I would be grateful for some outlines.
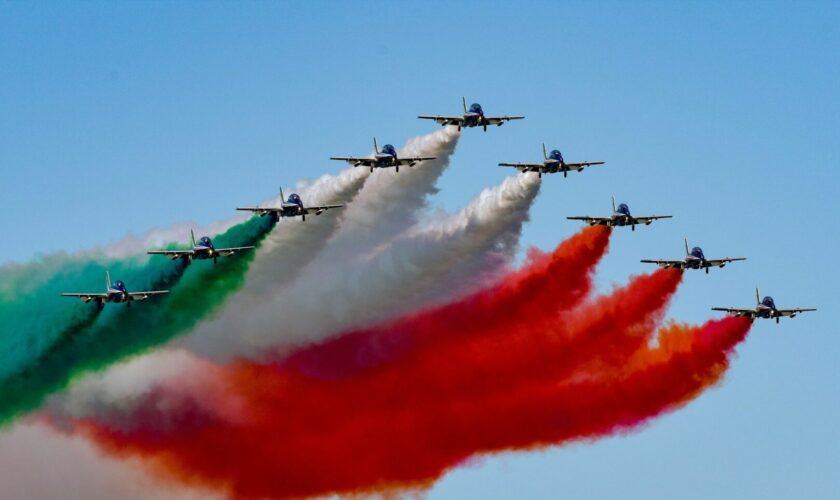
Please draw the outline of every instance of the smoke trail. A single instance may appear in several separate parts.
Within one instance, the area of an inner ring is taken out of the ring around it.
[[[91,312],[70,300],[56,299],[61,292],[75,290],[86,284],[94,291],[102,288],[106,268],[125,281],[135,290],[156,285],[169,288],[183,271],[179,262],[171,263],[158,258],[149,260],[145,253],[147,249],[157,247],[180,247],[194,225],[181,223],[166,229],[153,229],[138,237],[131,235],[106,246],[72,255],[60,253],[39,257],[27,264],[8,264],[0,267],[0,331],[15,333],[0,337],[0,350],[3,354],[0,366],[0,379],[23,369],[73,329],[79,315],[88,316]],[[283,282],[283,273],[292,274],[310,259],[338,225],[334,216],[315,217],[307,226],[286,225],[270,237],[265,250],[254,261],[257,271],[248,277],[258,291],[261,277],[274,283]],[[301,184],[302,194],[313,204],[328,202],[348,203],[357,192],[368,175],[364,170],[348,169],[337,176],[323,176],[311,185]],[[215,234],[224,230],[237,241],[250,241],[237,236],[236,223],[247,218],[243,215],[199,229],[199,234]],[[272,261],[277,251],[284,253],[284,266]],[[215,244],[223,246],[226,237],[221,235]],[[279,200],[268,200],[266,204],[276,204]]]
[[[88,499],[117,498],[121,500],[223,500],[224,496],[208,490],[189,490],[174,484],[164,483],[144,470],[135,463],[110,460],[81,436],[65,436],[46,427],[29,423],[21,423],[0,434],[0,499],[58,499],[63,498]]]
[[[367,255],[351,259],[320,258],[309,266],[306,273],[270,301],[229,317],[225,328],[199,331],[189,339],[188,348],[212,359],[225,360],[240,356],[262,359],[267,351],[283,353],[293,347],[318,341],[343,328],[365,325],[464,293],[466,286],[475,285],[464,277],[466,271],[476,274],[475,262],[484,263],[486,255],[498,253],[500,246],[507,249],[507,257],[512,256],[511,242],[515,242],[539,188],[539,180],[534,176],[517,176],[506,180],[498,187],[484,191],[464,209],[450,217],[421,229],[408,231]],[[333,241],[323,254],[333,255],[344,247],[340,241]],[[335,240],[344,240],[340,233]]]
[[[474,268],[473,254],[493,254],[499,251],[497,242],[511,240],[511,234],[518,234],[538,185],[532,177],[506,180],[500,187],[484,191],[472,204],[457,215],[420,230],[406,233],[404,242],[398,247],[403,264],[399,266],[388,265],[384,268],[393,275],[395,286],[401,286],[400,278],[421,269],[427,272],[435,270],[436,282],[427,284],[420,279],[415,284],[403,286],[408,290],[389,292],[395,297],[378,297],[369,290],[361,296],[354,292],[360,310],[383,307],[399,302],[388,307],[410,307],[411,296],[417,296],[418,287],[438,287],[437,298],[454,295],[465,290],[465,286],[474,286],[457,269]],[[157,373],[176,363],[184,366],[185,372],[202,370],[205,366],[180,354],[157,353],[126,365],[115,366],[103,375],[93,375],[78,381],[66,394],[52,398],[50,405],[54,413],[78,416],[92,413],[102,415],[110,412],[109,405],[117,408],[117,413],[138,404],[138,395],[150,390],[159,380]],[[569,259],[562,258],[548,267],[550,259],[539,256],[540,266],[558,272],[542,273],[558,287],[560,280],[558,276],[568,273],[574,284],[582,281],[606,247],[608,231],[600,228],[583,231],[587,236],[573,239],[581,249],[573,252],[569,246]],[[318,311],[312,307],[297,309],[278,305],[275,314],[288,309],[298,315],[308,313],[312,315],[309,325],[317,325],[331,318],[318,318]],[[586,259],[576,254],[595,245],[597,257]],[[336,291],[326,287],[336,287],[334,280],[324,285],[323,296],[330,299]],[[231,343],[237,342],[248,330],[240,325]],[[508,293],[498,300],[510,301],[512,294]],[[557,298],[566,302],[567,297],[560,293]],[[578,271],[578,264],[584,264],[587,269]],[[363,275],[357,282],[366,283]],[[448,253],[452,254],[451,258],[441,258]],[[353,282],[346,282],[349,289]]]
[[[428,197],[437,193],[436,181],[447,167],[451,156],[455,150],[460,133],[449,126],[432,133],[411,139],[399,152],[399,156],[435,156],[436,160],[429,160],[397,173],[390,169],[380,170],[372,174],[353,205],[345,211],[345,221],[329,250],[319,257],[318,264],[331,265],[338,259],[356,255],[387,241],[418,221],[419,210],[426,207]]]
[[[366,390],[393,395],[378,402],[381,406],[367,408],[368,412],[398,411],[412,406],[428,409],[435,405],[449,406],[453,401],[476,399],[487,393],[515,392],[520,385],[543,379],[564,380],[569,376],[590,378],[604,376],[602,365],[610,363],[620,367],[649,340],[681,278],[680,271],[660,270],[652,274],[635,277],[627,286],[558,316],[552,311],[542,311],[540,316],[523,316],[515,309],[502,307],[495,311],[476,311],[484,320],[489,314],[491,327],[477,331],[465,338],[462,329],[472,330],[469,320],[458,322],[439,322],[439,331],[411,329],[408,335],[420,338],[407,340],[412,344],[411,355],[354,375],[349,384],[355,384],[360,376],[368,379]],[[342,353],[337,351],[348,343],[338,339],[305,352],[310,364],[301,373],[299,355],[280,366],[311,379],[312,364],[333,362],[337,357],[341,367]],[[423,380],[426,387],[434,390],[400,391],[405,379]],[[406,329],[399,322],[386,327],[386,334],[406,337]],[[429,346],[427,336],[446,338],[445,343]],[[368,338],[382,336],[380,331],[367,333]],[[473,310],[463,301],[464,312]],[[318,351],[323,352],[326,359],[318,359]],[[532,290],[521,292],[529,297]],[[318,380],[325,379],[318,373]]]
[[[335,256],[347,251],[355,240],[361,253],[361,243],[374,241],[384,235],[361,234],[363,230],[381,233],[381,221],[406,225],[416,220],[417,211],[425,205],[425,196],[416,193],[434,193],[434,183],[447,163],[459,134],[444,130],[410,141],[404,154],[431,154],[438,157],[437,161],[426,162],[397,174],[392,171],[376,171],[350,205],[341,212],[341,228],[325,252],[317,253],[317,234],[324,236],[333,225],[328,225],[325,217],[308,219],[305,224],[284,224],[267,239],[248,275],[242,290],[227,303],[218,317],[198,327],[193,336],[199,346],[203,341],[203,332],[219,329],[221,325],[229,325],[219,333],[227,336],[229,331],[242,332],[241,315],[253,316],[255,306],[264,305],[266,315],[274,319],[270,304],[275,290],[293,289],[298,285],[291,285],[288,278],[305,265],[305,260],[317,255],[316,260],[309,268],[316,270],[348,260],[347,254],[337,261],[323,254]],[[123,404],[116,395],[123,396],[127,377],[135,382],[128,394],[133,395],[155,381],[154,374],[165,368],[173,356],[164,353],[133,361],[129,367],[117,366],[102,375],[94,374],[79,380],[68,398],[58,397],[53,404],[84,407],[86,403],[102,408],[101,402],[115,396],[113,403]],[[326,177],[300,191],[306,203],[325,203],[338,201],[352,193],[354,187],[367,177],[366,169],[347,169],[335,181],[325,182]],[[396,209],[387,207],[382,200],[403,199]],[[499,238],[511,239],[508,233],[519,230],[519,226],[506,229]],[[109,378],[118,381],[113,388]],[[324,222],[320,227],[310,221]],[[518,217],[524,218],[527,214],[517,213]],[[507,249],[512,256],[513,249]]]
[[[226,315],[226,310],[246,307],[249,300],[258,300],[284,287],[295,278],[306,265],[318,255],[332,235],[339,229],[343,214],[337,210],[326,212],[319,216],[310,216],[307,221],[296,219],[283,221],[278,230],[273,231],[267,236],[248,271],[243,288],[233,296],[219,315]],[[299,183],[296,190],[307,205],[341,204],[349,205],[359,193],[368,177],[369,171],[365,169],[349,168],[335,176],[325,175],[310,184]],[[285,200],[278,200],[265,204],[274,206]]]
[[[105,271],[109,270],[135,290],[158,285],[162,286],[170,284],[184,271],[180,263],[135,257],[129,259],[94,261],[88,256],[78,256],[70,257],[54,255],[41,262],[22,266],[23,273],[33,275],[33,282],[20,288],[19,293],[10,295],[6,300],[0,301],[0,327],[4,334],[0,339],[0,378],[5,378],[30,366],[34,361],[59,340],[80,321],[93,314],[94,305],[80,306],[78,301],[59,297],[61,292],[83,291],[79,287],[98,292],[105,291]]]
[[[489,340],[494,332],[504,332],[522,323],[521,318],[527,318],[528,335],[540,334],[552,325],[541,325],[539,320],[548,311],[558,314],[574,309],[591,292],[594,267],[606,253],[611,232],[609,228],[597,226],[584,229],[558,246],[553,253],[545,254],[531,248],[525,267],[491,286],[462,300],[436,309],[419,312],[381,326],[352,332],[298,351],[280,363],[281,367],[292,369],[311,376],[323,378],[340,378],[361,370],[370,370],[395,360],[410,353],[415,356],[456,340],[469,340],[476,336]],[[548,314],[549,323],[556,322],[554,314]]]
[[[445,404],[425,405],[443,386],[437,384],[434,371],[447,364],[453,377],[467,376],[480,360],[465,366],[447,362],[449,351],[438,352],[439,362],[428,364],[426,374],[395,371],[392,375],[403,378],[400,384],[383,383],[380,376],[326,382],[252,365],[240,365],[218,390],[222,397],[205,404],[238,409],[223,419],[206,415],[194,400],[169,401],[189,426],[159,427],[159,406],[147,406],[137,427],[114,429],[88,419],[80,426],[113,453],[154,457],[156,465],[186,482],[197,481],[207,486],[230,487],[236,496],[291,496],[349,492],[363,492],[425,484],[475,454],[512,449],[526,449],[628,430],[681,404],[719,380],[737,343],[744,339],[751,323],[740,318],[709,322],[701,328],[669,327],[665,336],[688,335],[687,349],[671,350],[625,376],[611,380],[535,378],[511,391],[503,388],[478,395],[449,399]],[[424,402],[397,407],[382,403],[394,398]],[[485,382],[490,386],[512,374],[505,369]],[[249,409],[241,410],[242,393],[249,395]],[[386,410],[371,412],[372,405]]]
[[[210,277],[195,278],[192,284],[188,280],[176,290],[186,290],[202,296],[215,297],[211,300],[179,305],[179,297],[175,293],[166,300],[166,304],[177,304],[183,311],[168,310],[162,314],[153,314],[139,322],[134,316],[128,325],[121,324],[117,328],[114,321],[96,327],[91,334],[81,337],[72,334],[74,350],[78,350],[79,339],[96,339],[109,331],[120,330],[116,338],[123,338],[113,357],[103,354],[105,349],[92,349],[97,354],[82,357],[93,362],[81,370],[103,366],[111,359],[139,352],[193,326],[200,317],[192,314],[206,315],[221,303],[221,297],[236,289],[243,280],[235,274],[243,271],[248,267],[237,268],[230,265],[226,258],[219,267],[231,267],[215,275],[211,287],[201,285]],[[0,408],[0,423],[4,422],[40,401],[45,393],[61,387],[72,371],[72,367],[57,368],[53,365],[76,360],[63,357],[68,353],[61,349],[47,349],[65,336],[65,327],[60,327],[51,335],[42,335],[46,326],[39,324],[32,328],[28,337],[42,343],[37,350],[24,343],[27,336],[19,335],[12,337],[13,344],[7,353],[23,352],[29,356],[14,363],[2,363],[9,375],[18,372],[15,376],[0,380],[0,395],[4,393],[12,396]],[[253,288],[244,293],[254,297],[261,297],[269,286],[276,287],[291,279],[318,251],[337,228],[336,219],[324,216],[310,221],[307,225],[291,226],[297,230],[278,231],[256,263],[255,273],[247,277],[253,280]],[[311,186],[304,186],[304,194],[310,203],[348,202],[361,188],[367,176],[364,170],[349,169],[334,179],[327,175]],[[437,144],[443,151],[441,160],[430,163],[427,173],[415,177],[432,184],[447,163],[458,134],[439,132],[410,142],[407,151]],[[388,199],[388,195],[412,199],[406,192],[411,191],[412,184],[399,181],[394,183],[398,189],[378,189],[366,205],[355,211],[355,221],[367,222],[373,220],[370,216],[383,208],[381,198]],[[137,273],[133,274],[119,266],[125,262],[113,262],[108,266],[136,288],[145,288],[139,272],[149,273],[149,265],[136,257],[125,261],[134,260]],[[134,246],[130,243],[138,239],[127,238],[107,251],[116,255],[130,254]],[[384,211],[390,216],[382,219],[393,223],[403,221],[413,212],[407,208],[402,218],[393,216],[400,210]],[[65,317],[57,317],[41,314],[38,318],[47,318],[46,325],[62,325],[69,320]],[[136,331],[143,328],[154,332],[142,340],[140,336],[125,335],[122,330]],[[58,281],[41,279],[54,286],[39,289],[42,295],[48,290],[53,300]],[[167,231],[157,230],[145,235],[144,240],[166,237]],[[8,267],[5,274],[21,277],[26,275],[21,269]],[[33,375],[33,363],[46,363],[48,370],[38,369],[38,376]],[[66,273],[67,262],[55,258],[54,272],[62,265]],[[279,252],[284,255],[283,265],[271,265]],[[159,329],[155,322],[170,317],[175,318]],[[87,259],[80,259],[84,267],[100,267]],[[19,312],[25,309],[7,300],[9,308]],[[8,318],[20,328],[20,317],[3,315]],[[218,245],[226,245],[223,236],[216,239]],[[247,256],[240,263],[247,264],[251,259]],[[416,197],[422,205],[423,195]],[[58,346],[66,346],[68,342],[59,342]],[[431,185],[425,191],[434,191]],[[41,302],[33,299],[29,304]],[[173,276],[177,279],[180,269]],[[384,186],[390,183],[379,181]],[[226,286],[228,292],[221,293]]]
[[[224,316],[229,313],[240,316],[251,301],[268,302],[302,272],[311,261],[318,260],[312,267],[320,268],[338,259],[346,260],[354,251],[360,252],[393,235],[389,230],[399,230],[416,222],[417,212],[425,206],[427,196],[436,192],[434,184],[447,166],[460,134],[451,130],[441,130],[408,141],[399,155],[435,155],[438,159],[424,162],[416,167],[398,174],[390,170],[379,170],[368,177],[369,170],[362,168],[348,168],[336,177],[325,175],[313,184],[300,186],[298,190],[308,204],[353,203],[343,209],[339,218],[329,219],[333,224],[311,217],[309,218],[322,224],[297,224],[285,231],[277,231],[270,235],[248,274],[247,284],[237,296],[235,301],[220,314],[222,323],[228,323]],[[319,254],[335,231],[339,231],[325,255]],[[207,323],[201,329],[228,328]]]
[[[63,336],[68,324],[74,323],[80,314],[89,314],[71,300],[56,299],[61,292],[78,290],[80,286],[90,286],[92,291],[103,291],[105,269],[109,270],[136,290],[160,277],[180,273],[177,264],[155,259],[150,262],[145,252],[151,248],[174,248],[176,241],[181,247],[191,227],[203,234],[218,234],[244,222],[246,216],[238,216],[200,228],[194,224],[182,223],[163,229],[152,229],[140,236],[129,235],[111,244],[72,254],[61,252],[39,256],[26,263],[11,263],[0,266],[0,332],[6,333],[0,337],[0,379],[21,370]]]
[[[200,228],[196,224],[182,223],[163,229],[152,229],[140,236],[128,235],[116,242],[73,254],[62,252],[38,256],[28,263],[11,263],[0,265],[0,331],[16,334],[0,336],[0,352],[5,353],[0,369],[1,378],[21,368],[61,337],[67,324],[74,322],[81,310],[70,300],[55,300],[59,293],[73,290],[87,283],[98,291],[102,289],[105,269],[109,269],[134,287],[149,273],[153,276],[173,272],[174,266],[162,262],[150,269],[145,251],[150,248],[172,247],[173,242],[182,242],[192,227],[205,234],[218,234],[244,221],[247,217],[239,216]]]
[[[363,253],[391,238],[417,222],[418,211],[426,206],[426,198],[436,192],[435,183],[448,165],[450,156],[454,151],[460,134],[448,129],[441,130],[410,140],[399,155],[431,155],[437,158],[398,173],[390,170],[379,170],[371,174],[352,204],[342,212],[342,224],[325,249],[314,257],[307,266],[298,266],[300,279],[292,284],[264,291],[247,303],[242,302],[241,307],[227,309],[225,314],[201,325],[187,340],[187,346],[204,355],[219,358],[239,353],[232,349],[232,354],[226,354],[231,331],[244,331],[242,320],[249,321],[248,330],[254,336],[266,337],[276,332],[276,319],[279,315],[275,305],[289,295],[301,296],[298,290],[306,287],[323,289],[324,279],[341,272]],[[325,300],[319,295],[307,296],[309,302]]]
[[[403,359],[384,370],[344,379],[337,384],[299,375],[297,370],[276,371],[253,365],[238,365],[232,372],[205,367],[201,370],[206,382],[185,392],[178,387],[155,391],[148,395],[150,401],[135,418],[141,422],[141,430],[120,428],[120,432],[161,434],[178,443],[180,432],[173,432],[172,426],[189,414],[190,429],[180,429],[188,434],[197,426],[197,434],[182,444],[195,452],[188,452],[192,470],[195,457],[209,451],[222,452],[207,443],[223,445],[218,434],[235,436],[239,443],[257,440],[256,434],[268,432],[267,426],[281,427],[270,430],[279,440],[271,443],[299,459],[304,451],[286,442],[304,440],[307,448],[313,445],[325,454],[331,452],[310,441],[331,428],[329,439],[339,447],[361,445],[356,427],[363,424],[367,438],[382,433],[392,419],[398,420],[408,412],[417,425],[427,426],[441,422],[434,416],[466,402],[480,403],[499,394],[516,394],[522,386],[548,378],[556,381],[557,374],[541,367],[522,367],[535,354],[549,349],[555,356],[568,349],[570,345],[558,345],[553,335],[530,335],[537,347],[523,351],[522,338],[529,332],[512,330],[509,325],[523,319],[516,310],[503,309],[495,313],[502,322],[490,343],[444,343],[417,356]],[[679,281],[680,272],[660,271],[653,275],[635,278],[631,285],[589,305],[589,315],[602,316],[592,321],[580,321],[581,333],[600,334],[611,321],[617,337],[640,322],[650,321],[668,300],[657,296],[670,296]],[[520,286],[524,282],[534,282],[533,270],[525,269],[499,295],[503,301],[528,305],[528,301],[516,301],[515,293],[530,297],[547,290]],[[557,268],[547,264],[581,253],[588,246],[566,244],[550,258],[533,265],[553,277]],[[378,478],[389,478],[385,462],[395,458],[388,456],[387,441],[375,440],[381,454],[370,458]],[[278,474],[287,463],[272,455],[260,473]],[[574,239],[585,241],[588,235],[601,236],[601,254],[606,246],[606,229],[589,229]],[[265,483],[265,479],[237,469],[233,481]],[[431,477],[391,477],[398,483],[427,480]],[[158,411],[162,408],[177,409],[175,421]],[[535,362],[549,366],[557,364],[550,354]],[[153,442],[147,444],[156,454],[169,455]],[[311,494],[333,491],[327,490],[286,492],[282,494]],[[274,491],[240,492],[244,495],[278,494]],[[316,408],[331,408],[329,415],[316,415]],[[635,309],[646,309],[632,320],[627,317]],[[451,334],[466,325],[448,324]],[[456,316],[450,308],[441,308],[447,318]],[[302,471],[293,466],[288,472],[298,477]],[[487,391],[477,391],[476,381],[485,384]],[[254,415],[272,415],[269,423]],[[232,413],[219,412],[218,408],[236,408]],[[361,486],[374,484],[367,478],[361,480]],[[479,301],[473,298],[462,302],[473,305]],[[518,358],[518,363],[504,362],[510,357]],[[227,449],[224,456],[231,456],[236,450]],[[520,385],[509,384],[510,379],[520,380]],[[182,455],[165,459],[184,460]],[[312,474],[318,471],[305,470],[304,475]],[[332,486],[341,491],[344,486]]]
[[[7,424],[15,417],[38,407],[47,395],[60,389],[76,374],[99,369],[119,359],[142,352],[167,340],[193,326],[204,315],[216,308],[226,297],[240,286],[253,253],[220,260],[218,265],[198,261],[190,266],[190,272],[184,273],[184,264],[157,258],[140,267],[127,266],[124,260],[108,264],[115,276],[120,276],[135,290],[171,287],[171,293],[163,298],[150,299],[147,303],[139,303],[130,310],[123,307],[111,307],[104,310],[98,321],[74,332],[62,331],[63,337],[53,339],[51,346],[31,356],[20,368],[0,380],[0,425]],[[234,227],[214,239],[219,246],[234,246],[258,244],[273,225],[271,220],[252,219],[245,223]],[[0,365],[6,365],[10,353],[4,353],[4,361]],[[24,334],[37,335],[37,331],[27,330]]]
[[[521,317],[532,317],[533,312],[574,309],[592,289],[592,274],[597,263],[606,252],[611,230],[603,227],[584,228],[551,253],[545,254],[531,249],[526,267],[486,290],[436,310],[418,313],[380,327],[353,332],[297,352],[280,364],[284,367],[322,378],[338,378],[359,370],[368,370],[412,353],[434,349],[442,342],[450,343],[457,337],[473,335],[489,336],[490,329],[501,329]],[[50,402],[51,414],[78,418],[94,415],[117,422],[141,402],[147,391],[169,378],[194,379],[189,373],[213,372],[211,367],[181,352],[157,354],[134,360],[127,364],[116,366],[103,376],[89,376],[78,382],[64,394],[53,397]]]
[[[661,270],[632,278],[629,284],[570,311],[543,311],[539,314],[524,316],[506,307],[488,314],[496,318],[494,327],[483,330],[456,345],[447,344],[447,358],[443,361],[437,349],[417,350],[410,359],[388,367],[380,377],[379,383],[392,385],[393,389],[382,387],[381,392],[395,392],[401,378],[420,378],[436,389],[430,392],[416,393],[404,392],[381,402],[395,409],[412,405],[425,406],[439,404],[447,405],[462,398],[478,398],[483,394],[512,392],[534,380],[599,379],[609,379],[615,367],[622,367],[632,355],[645,346],[661,320],[665,309],[681,280],[681,272],[673,270]],[[441,325],[442,335],[456,336],[461,328],[469,328],[468,323]],[[429,334],[420,330],[419,335]]]

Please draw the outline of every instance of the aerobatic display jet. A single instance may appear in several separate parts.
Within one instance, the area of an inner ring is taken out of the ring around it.
[[[670,215],[661,215],[639,216],[631,215],[628,205],[624,203],[619,204],[616,208],[614,197],[612,199],[613,215],[606,217],[578,216],[566,217],[570,220],[580,220],[586,222],[591,226],[600,225],[611,227],[622,226],[631,226],[632,231],[635,231],[635,226],[640,224],[649,225],[655,220],[669,218],[673,217]]]
[[[816,311],[816,308],[807,308],[777,309],[773,297],[767,296],[760,300],[760,293],[758,288],[756,288],[756,298],[757,304],[754,309],[724,308],[713,307],[712,310],[725,312],[732,316],[741,317],[749,317],[750,319],[761,318],[771,319],[775,318],[777,324],[781,317],[794,317],[798,314],[803,312]]]
[[[343,207],[343,204],[339,204],[315,206],[304,206],[302,199],[298,194],[292,193],[284,203],[283,198],[283,192],[281,187],[280,192],[281,203],[279,207],[238,207],[236,210],[253,212],[261,217],[270,214],[278,221],[282,218],[301,216],[303,221],[306,221],[306,216],[310,214],[319,215],[325,211],[330,209]]]
[[[569,163],[565,162],[564,158],[559,150],[555,149],[548,154],[544,142],[543,145],[544,161],[541,163],[499,163],[499,166],[512,167],[522,172],[537,172],[540,178],[545,173],[557,173],[562,172],[564,177],[567,177],[569,171],[575,171],[580,172],[585,168],[594,165],[600,165],[606,163],[601,161]]]
[[[375,136],[374,138],[374,157],[331,157],[332,160],[346,161],[355,167],[362,166],[369,167],[371,172],[376,168],[395,168],[398,173],[399,169],[402,165],[412,167],[419,162],[426,160],[433,160],[437,157],[410,157],[400,158],[394,146],[390,144],[385,144],[380,151]]]
[[[228,256],[241,251],[256,248],[252,246],[223,248],[215,248],[211,239],[206,236],[201,237],[197,243],[195,237],[193,230],[190,230],[191,235],[192,249],[188,250],[158,250],[148,251],[147,253],[153,255],[164,255],[170,257],[172,260],[181,259],[188,264],[193,260],[199,260],[212,259],[215,265],[219,256]]]
[[[700,247],[693,247],[689,252],[689,246],[685,238],[685,247],[686,257],[681,260],[641,260],[642,263],[652,263],[664,268],[671,268],[683,270],[686,269],[704,269],[707,275],[711,267],[716,267],[723,268],[727,263],[746,260],[744,257],[728,257],[717,259],[707,259]]]
[[[468,110],[466,103],[466,99],[464,96],[462,100],[464,112],[465,113],[461,116],[421,115],[417,118],[433,120],[442,126],[451,125],[457,126],[459,131],[464,127],[474,127],[481,126],[486,133],[488,125],[493,125],[502,126],[506,121],[524,119],[524,116],[500,116],[494,117],[490,116],[486,116],[480,104],[476,103],[471,104]]]
[[[168,290],[133,292],[127,290],[124,282],[119,280],[112,285],[109,274],[106,270],[106,293],[62,293],[61,296],[76,297],[87,303],[95,300],[99,309],[103,308],[105,303],[125,303],[130,308],[131,302],[145,300],[152,296],[169,293]]]

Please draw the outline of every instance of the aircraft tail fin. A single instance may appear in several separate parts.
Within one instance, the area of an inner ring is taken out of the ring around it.
[[[465,114],[467,114],[468,111],[467,110],[466,98],[464,95],[462,98],[463,109]]]
[[[283,193],[282,187],[283,186],[279,187],[280,195],[281,200],[280,201],[282,206],[282,203],[285,203],[286,200]]]
[[[543,155],[544,153],[544,159],[546,160],[548,159],[547,155],[547,151],[545,143],[542,143]]]
[[[612,208],[614,213],[616,212],[616,208],[614,196],[611,197],[612,204]]]
[[[194,236],[194,231],[191,227],[190,234],[191,232],[191,242],[193,247],[197,246],[196,245],[195,234]]]
[[[109,271],[106,271],[106,291],[111,289],[111,281]]]
[[[379,150],[377,141],[376,137],[373,138],[374,146],[374,155],[378,154],[380,152]]]
[[[690,255],[689,254],[689,247],[687,242],[687,238],[684,239],[685,244],[685,248],[686,256]]]
[[[758,287],[756,287],[756,297],[757,305],[761,303],[760,298],[760,292]]]

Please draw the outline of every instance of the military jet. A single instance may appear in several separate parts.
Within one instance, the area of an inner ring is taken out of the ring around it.
[[[632,216],[630,212],[628,205],[624,203],[619,204],[616,208],[614,197],[612,199],[613,215],[608,217],[575,216],[567,217],[570,220],[579,220],[584,221],[591,226],[602,225],[610,227],[621,226],[631,226],[632,231],[635,231],[635,226],[639,224],[648,225],[658,219],[671,218],[671,215]]]
[[[652,263],[664,268],[671,268],[683,270],[686,269],[704,269],[707,275],[711,267],[716,267],[723,268],[727,263],[746,260],[744,257],[727,257],[719,259],[707,259],[700,247],[693,247],[689,252],[689,246],[685,238],[685,247],[686,257],[682,260],[641,260],[642,263]]]
[[[76,297],[87,303],[94,300],[100,309],[103,308],[105,303],[125,303],[130,308],[131,302],[145,300],[152,296],[169,293],[169,291],[165,290],[134,292],[129,292],[126,288],[124,282],[119,280],[111,284],[109,272],[106,271],[106,293],[62,293],[61,296]]]
[[[241,251],[256,248],[252,246],[223,248],[215,248],[210,238],[206,236],[201,237],[197,244],[193,230],[191,229],[191,234],[192,250],[158,250],[148,251],[147,253],[153,255],[164,255],[170,257],[172,260],[181,259],[188,264],[193,260],[213,259],[215,265],[219,256],[228,256]]]
[[[589,162],[589,161],[574,163],[566,163],[560,151],[556,149],[547,154],[545,143],[543,143],[544,162],[540,163],[499,163],[499,166],[512,167],[517,169],[522,172],[538,172],[540,178],[545,173],[555,173],[562,172],[564,177],[567,177],[569,171],[575,171],[580,172],[585,168],[592,165],[600,165],[606,163],[601,161]]]
[[[777,309],[773,297],[767,296],[760,300],[760,293],[758,288],[756,288],[756,296],[757,304],[754,309],[722,308],[711,308],[715,311],[723,311],[733,316],[740,317],[748,317],[753,320],[759,318],[775,319],[778,324],[781,317],[794,317],[801,312],[817,311],[813,308]]]
[[[468,109],[466,103],[466,98],[462,97],[464,115],[459,116],[421,115],[417,118],[433,120],[443,126],[449,125],[453,125],[457,126],[459,131],[464,127],[472,127],[481,126],[486,133],[488,125],[493,125],[502,126],[506,121],[524,119],[524,116],[505,116],[493,117],[485,116],[484,112],[480,104],[474,102]]]
[[[236,210],[253,212],[261,217],[270,214],[278,221],[282,218],[301,216],[304,222],[306,219],[306,215],[312,214],[319,215],[325,211],[330,209],[343,207],[343,204],[339,204],[315,206],[304,206],[302,199],[298,194],[292,193],[285,202],[281,201],[280,207],[238,207]],[[281,187],[280,192],[280,198],[283,199],[283,192]]]
[[[374,138],[374,155],[372,158],[364,157],[330,157],[331,160],[345,161],[353,165],[354,167],[363,166],[369,167],[371,172],[376,168],[387,168],[394,167],[398,173],[400,166],[406,165],[412,167],[419,162],[426,160],[433,160],[437,157],[412,157],[400,158],[394,146],[390,144],[385,144],[380,151],[375,136]]]

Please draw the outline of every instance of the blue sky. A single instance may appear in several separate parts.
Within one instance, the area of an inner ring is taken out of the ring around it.
[[[84,249],[152,228],[186,220],[204,223],[231,216],[233,207],[275,194],[277,187],[344,168],[328,156],[369,153],[372,135],[396,145],[435,128],[415,115],[458,113],[461,95],[482,103],[488,113],[525,114],[526,120],[486,132],[466,130],[434,203],[454,211],[483,189],[511,174],[496,162],[539,160],[541,141],[562,150],[566,159],[606,160],[608,164],[568,178],[546,177],[523,242],[548,249],[579,228],[566,215],[608,213],[611,194],[637,212],[672,213],[675,219],[614,236],[611,252],[599,270],[599,285],[605,288],[645,269],[638,259],[681,257],[683,236],[712,256],[745,255],[749,260],[708,275],[688,274],[670,312],[671,317],[699,323],[711,316],[709,306],[750,306],[756,284],[781,305],[817,306],[821,311],[779,324],[757,323],[723,384],[682,409],[631,435],[526,454],[506,454],[451,473],[432,490],[431,498],[587,497],[594,498],[840,498],[840,368],[840,337],[835,324],[837,223],[834,215],[840,189],[840,4],[827,2],[541,3],[461,2],[139,3],[0,3],[0,262],[30,260],[35,254]]]

